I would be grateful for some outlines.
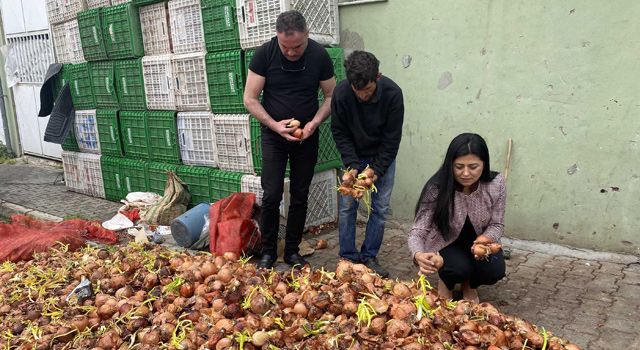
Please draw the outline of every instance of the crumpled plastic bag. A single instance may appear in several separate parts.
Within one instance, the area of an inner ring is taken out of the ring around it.
[[[133,222],[125,215],[119,212],[115,216],[108,220],[102,223],[102,227],[109,230],[117,231],[130,228],[134,226]]]

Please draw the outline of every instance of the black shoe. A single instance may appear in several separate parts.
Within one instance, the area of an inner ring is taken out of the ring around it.
[[[263,254],[258,264],[258,268],[271,269],[274,265],[277,259],[277,256],[268,254]]]
[[[383,278],[387,278],[389,276],[389,272],[381,266],[378,262],[377,258],[374,257],[367,260],[363,262],[363,264],[378,274]]]
[[[295,253],[284,257],[284,261],[293,267],[297,268],[301,268],[305,266],[310,266],[310,264],[301,256],[297,253]]]

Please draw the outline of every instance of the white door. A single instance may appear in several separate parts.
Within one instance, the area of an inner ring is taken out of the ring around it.
[[[13,89],[20,139],[24,152],[35,155],[44,155],[43,151],[42,142],[44,142],[40,136],[40,131],[35,102],[34,90],[33,86],[26,84],[17,84]]]
[[[45,73],[50,63],[53,63],[53,52],[46,14],[46,0],[0,0],[4,29],[9,52],[17,63],[18,83],[12,87],[16,109],[16,115],[20,139],[24,153],[60,159],[62,150],[60,145],[45,142],[43,138],[49,118],[38,118],[37,114],[40,108],[40,90]]]

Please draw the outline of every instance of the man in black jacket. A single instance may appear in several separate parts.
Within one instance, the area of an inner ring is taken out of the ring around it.
[[[384,277],[388,277],[388,272],[380,265],[376,257],[383,239],[384,227],[395,176],[395,160],[401,139],[404,111],[402,90],[390,79],[379,73],[379,62],[373,54],[362,51],[355,51],[347,59],[345,63],[347,79],[339,83],[334,90],[331,105],[331,120],[333,136],[345,167],[354,178],[368,166],[374,171],[375,185],[378,191],[372,194],[371,211],[366,228],[364,241],[359,252],[355,248],[355,229],[358,201],[350,196],[340,196],[339,209],[339,228],[340,256],[351,261],[362,263]]]

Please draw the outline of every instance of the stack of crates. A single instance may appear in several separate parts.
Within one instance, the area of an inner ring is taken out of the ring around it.
[[[56,60],[59,63],[80,63],[84,61],[83,53],[80,38],[78,22],[76,18],[76,14],[81,11],[86,10],[87,5],[85,0],[46,0],[47,15],[51,28]]]
[[[65,145],[65,172],[69,172],[70,182],[78,191],[118,201],[133,191],[151,191],[163,195],[168,171],[176,173],[191,193],[191,205],[219,200],[234,192],[243,191],[256,193],[259,204],[262,199],[261,177],[262,167],[260,124],[244,107],[243,97],[248,67],[255,48],[275,34],[275,19],[283,10],[298,9],[307,19],[311,38],[326,46],[338,44],[337,0],[319,0],[301,1],[277,0],[77,0],[80,5],[73,14],[55,13],[65,30],[54,30],[54,35],[64,36],[64,48],[74,48],[69,36],[77,35],[82,50],[65,49],[61,57],[71,65],[65,65],[64,73],[69,82],[77,115],[74,130]],[[318,161],[310,190],[307,226],[333,221],[337,218],[336,168],[342,165],[330,131],[330,120],[318,127],[320,142]],[[342,48],[327,48],[339,80],[344,78]],[[103,184],[101,192],[92,188],[96,161],[83,161],[88,157],[97,157]],[[288,215],[290,179],[286,178],[280,212],[284,218]],[[66,22],[74,20],[77,34],[69,34],[74,27]],[[68,3],[76,0],[47,0]],[[322,103],[323,95],[320,91],[317,99]]]
[[[323,45],[331,46],[339,44],[339,31],[338,2],[334,0],[317,0],[297,1],[293,2],[288,0],[237,0],[237,13],[240,41],[241,47],[246,50],[257,47],[271,39],[276,31],[275,24],[277,16],[283,12],[294,9],[300,11],[305,17],[309,31],[309,37]]]

